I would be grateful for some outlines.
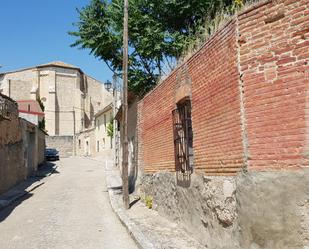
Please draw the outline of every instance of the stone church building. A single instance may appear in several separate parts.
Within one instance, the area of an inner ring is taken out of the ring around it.
[[[85,74],[80,68],[61,62],[51,62],[51,63],[40,65],[33,67],[0,74],[0,91],[4,94],[16,100],[27,100],[40,98],[43,103],[45,108],[46,130],[50,136],[59,135],[72,135],[90,126],[96,112],[105,107],[112,99],[112,95],[107,91],[102,83],[95,79]]]
[[[0,74],[0,92],[8,96],[17,101],[22,100],[35,100],[39,98],[42,102],[44,106],[45,120],[45,128],[49,136],[54,137],[70,137],[73,142],[73,135],[78,133],[92,126],[95,113],[102,109],[112,101],[112,95],[104,86],[101,82],[87,75],[78,67],[58,61],[41,65]]]

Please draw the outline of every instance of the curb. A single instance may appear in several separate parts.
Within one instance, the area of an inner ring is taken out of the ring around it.
[[[26,180],[18,185],[9,190],[5,193],[1,195],[0,194],[0,210],[1,210],[9,206],[13,203],[19,199],[35,190],[37,188],[46,183],[42,180],[43,178],[51,176],[56,170],[59,167],[55,166],[52,171],[44,175],[40,175],[39,173],[41,173],[39,171],[35,172],[34,177],[31,177]],[[38,179],[32,183],[29,187],[20,189],[19,188],[28,181],[35,180],[36,177]],[[3,199],[1,199],[2,196]]]
[[[113,190],[108,189],[108,192],[111,205],[114,212],[117,216],[120,221],[125,227],[127,230],[129,234],[134,240],[139,248],[142,249],[155,249],[156,247],[150,242],[145,239],[146,236],[141,231],[135,223],[128,218],[125,214],[125,210],[115,206],[117,205],[115,200],[114,199],[114,195]]]
[[[107,167],[105,167],[105,175],[107,188],[109,196],[110,203],[112,208],[114,212],[117,216],[120,221],[124,226],[127,230],[129,234],[133,239],[136,243],[139,248],[142,249],[154,249],[158,248],[156,247],[148,240],[147,241],[147,236],[141,231],[136,223],[126,216],[128,215],[125,214],[126,210],[125,209],[120,207],[115,197],[114,192],[111,188],[108,183],[108,177],[109,175]]]
[[[21,191],[16,190],[16,194],[11,197],[10,199],[6,199],[2,200],[0,198],[0,210],[1,210],[9,206],[16,201],[26,195],[30,193],[37,188],[44,184],[46,182],[36,182],[38,183],[33,183],[30,188],[29,188],[25,190]]]

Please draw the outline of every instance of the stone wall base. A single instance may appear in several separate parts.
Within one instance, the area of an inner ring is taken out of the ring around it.
[[[141,180],[138,190],[141,196],[147,196],[153,198],[153,208],[163,215],[182,226],[190,234],[207,248],[212,249],[288,249],[297,248],[304,249],[309,243],[309,170],[278,172],[262,172],[242,173],[234,177],[225,177],[221,176],[213,177],[194,174],[184,177],[175,173],[166,172],[144,175]]]

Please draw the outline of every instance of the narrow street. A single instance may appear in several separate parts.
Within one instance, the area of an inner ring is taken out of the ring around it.
[[[45,183],[36,189],[31,193],[7,208],[0,211],[0,249],[46,249],[50,248],[65,249],[106,249],[132,249],[137,247],[114,213],[110,205],[109,198],[105,182],[104,167],[103,163],[89,159],[79,158],[67,158],[60,161],[54,162],[58,165],[57,172],[44,179]]]

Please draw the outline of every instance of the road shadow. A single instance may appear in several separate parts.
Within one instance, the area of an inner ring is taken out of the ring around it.
[[[115,195],[121,195],[122,193],[122,186],[117,186],[113,187],[109,187],[108,189],[113,191]]]
[[[32,192],[35,189],[43,185],[45,182],[38,183],[44,178],[53,174],[60,174],[57,170],[57,165],[52,162],[45,162],[39,166],[37,171],[35,172],[29,177],[24,181],[16,185],[10,189],[6,192],[0,195],[0,224],[12,213],[15,208],[34,195]],[[36,185],[30,190],[32,191],[27,191],[28,188],[34,184]],[[9,203],[9,205],[5,205],[5,203]]]
[[[16,200],[8,206],[0,210],[0,224],[12,213],[14,209],[18,206],[24,201],[28,199],[33,196],[33,193],[26,193],[26,194]]]
[[[59,174],[59,171],[57,171],[57,166],[54,162],[48,161],[44,163],[40,165],[39,165],[38,169],[34,174],[33,176],[36,177],[43,178],[52,174]]]

